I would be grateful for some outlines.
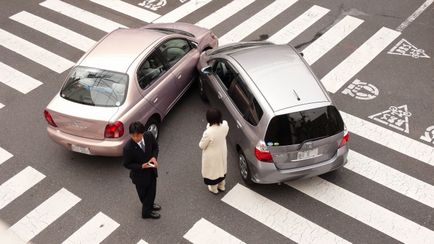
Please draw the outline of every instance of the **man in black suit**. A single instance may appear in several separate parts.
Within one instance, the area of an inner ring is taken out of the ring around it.
[[[133,183],[135,184],[138,195],[142,204],[142,218],[151,218],[156,219],[160,218],[160,214],[156,211],[161,210],[160,206],[154,203],[156,192],[156,179],[158,175],[157,169],[158,165],[157,159],[159,150],[158,145],[152,133],[146,131],[144,125],[139,122],[133,122],[129,127],[129,132],[131,139],[126,144],[123,149],[124,165],[127,169],[130,169],[130,177]]]

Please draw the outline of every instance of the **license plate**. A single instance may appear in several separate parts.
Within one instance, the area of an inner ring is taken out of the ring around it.
[[[83,147],[82,147],[75,145],[72,144],[71,146],[71,150],[75,152],[86,154],[90,155],[91,154],[89,148]]]
[[[297,155],[297,159],[300,160],[306,159],[313,158],[317,156],[318,156],[318,148],[314,148],[314,149],[303,151],[298,152]]]

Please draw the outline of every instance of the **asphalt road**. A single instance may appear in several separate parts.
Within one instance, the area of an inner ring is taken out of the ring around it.
[[[276,185],[257,185],[249,188],[254,192],[279,205],[256,204],[258,208],[251,217],[241,211],[242,207],[235,207],[222,200],[225,194],[213,195],[208,192],[200,173],[201,152],[198,143],[206,124],[204,115],[208,105],[200,101],[197,87],[193,86],[172,110],[161,126],[159,170],[157,201],[163,207],[161,220],[143,220],[140,216],[140,203],[121,158],[92,157],[67,151],[47,138],[42,111],[61,86],[68,71],[59,74],[5,46],[4,35],[0,36],[0,61],[5,64],[44,83],[25,94],[13,89],[0,80],[0,114],[0,147],[14,156],[3,162],[0,156],[0,185],[29,166],[44,174],[45,178],[5,206],[0,208],[0,220],[11,226],[63,187],[82,200],[30,239],[35,243],[61,243],[100,211],[120,225],[104,239],[103,243],[137,243],[141,238],[149,243],[189,243],[184,236],[202,217],[245,243],[290,243],[305,239],[301,236],[323,236],[308,228],[303,232],[297,229],[300,223],[292,223],[292,213],[330,233],[353,243],[391,243],[416,241],[416,236],[427,243],[434,238],[434,199],[430,193],[434,193],[434,136],[428,128],[434,125],[433,107],[434,81],[434,5],[430,6],[400,32],[395,30],[423,4],[424,0],[380,1],[317,1],[311,0],[296,2],[269,21],[257,25],[241,40],[263,40],[272,36],[311,7],[317,5],[329,10],[324,16],[294,37],[290,43],[302,50],[346,16],[350,15],[364,21],[312,65],[313,72],[322,79],[335,70],[337,76],[354,71],[363,61],[357,60],[348,66],[343,62],[384,26],[398,34],[374,55],[371,61],[353,73],[336,92],[330,94],[340,110],[349,115],[345,121],[351,133],[350,146],[358,154],[350,159],[355,168],[346,168],[299,183]],[[75,63],[81,56],[82,51],[9,18],[16,13],[27,11],[97,41],[105,35],[104,31],[39,5],[42,1],[3,1],[0,10],[0,28]],[[65,2],[129,27],[137,27],[146,24],[121,9],[117,11],[90,1],[77,1],[65,0]],[[212,30],[221,37],[274,1],[253,1],[248,6],[216,25]],[[214,0],[178,20],[194,24],[232,1],[226,0]],[[243,184],[238,172],[236,153],[230,145],[228,158],[227,195],[238,184]],[[173,0],[153,12],[164,15],[188,2]],[[357,79],[362,88],[357,94],[353,89],[344,90]],[[139,7],[139,1],[125,0],[129,4]],[[367,45],[368,53],[374,53],[376,47]],[[368,54],[358,55],[361,60],[371,59]],[[197,5],[207,1],[189,0]],[[426,141],[420,138],[427,133]],[[383,42],[381,38],[371,43]],[[226,200],[235,199],[232,194]]]

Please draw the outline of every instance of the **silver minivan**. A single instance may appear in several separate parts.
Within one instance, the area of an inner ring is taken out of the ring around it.
[[[288,180],[315,176],[329,172],[343,166],[347,161],[349,134],[339,113],[323,86],[313,73],[301,55],[292,47],[288,45],[277,45],[267,42],[247,42],[228,45],[202,53],[198,65],[201,75],[199,82],[201,98],[221,110],[224,118],[228,121],[230,127],[229,136],[230,143],[237,152],[240,174],[246,183],[259,183],[263,184],[276,183]]]

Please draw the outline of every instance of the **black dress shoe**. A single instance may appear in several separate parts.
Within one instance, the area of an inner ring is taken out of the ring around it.
[[[153,209],[154,211],[158,211],[161,210],[161,206],[157,204],[153,204]]]
[[[153,211],[148,215],[142,215],[142,218],[145,219],[150,218],[154,219],[158,219],[162,216],[158,213]]]

